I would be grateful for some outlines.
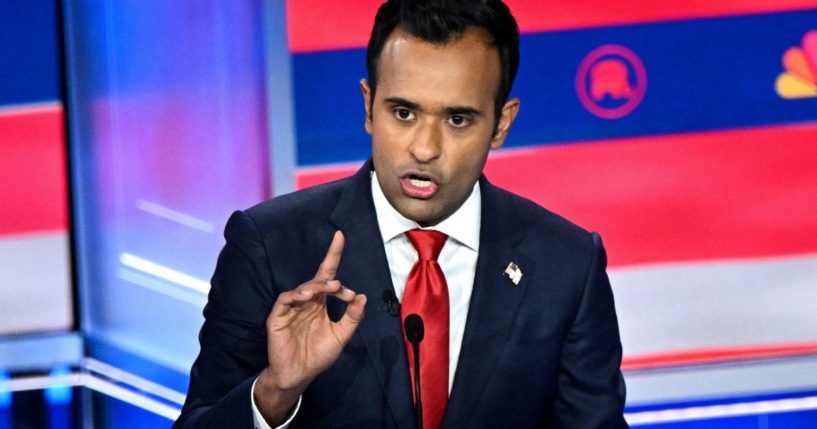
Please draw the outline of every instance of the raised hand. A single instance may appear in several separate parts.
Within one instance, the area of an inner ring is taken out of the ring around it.
[[[363,318],[366,297],[346,288],[335,278],[344,244],[344,235],[337,230],[323,261],[320,265],[314,278],[291,291],[280,294],[266,322],[269,366],[263,371],[256,384],[254,401],[267,421],[272,424],[279,424],[309,384],[316,376],[330,367],[339,356]],[[326,298],[333,295],[347,303],[346,312],[338,322],[333,322],[327,315]]]

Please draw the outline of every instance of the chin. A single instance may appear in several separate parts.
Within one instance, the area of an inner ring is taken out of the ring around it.
[[[416,222],[424,227],[436,225],[448,216],[443,216],[436,213],[430,213],[425,210],[422,211],[417,211],[410,213],[413,216],[405,216],[408,218]]]
[[[422,208],[414,207],[408,206],[410,207],[403,207],[402,209],[398,209],[398,212],[405,217],[418,223],[422,225],[428,224],[434,217]]]

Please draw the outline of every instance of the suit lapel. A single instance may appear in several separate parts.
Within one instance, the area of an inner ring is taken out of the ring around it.
[[[344,233],[346,239],[338,274],[344,285],[367,296],[364,321],[358,328],[354,340],[362,341],[378,377],[396,426],[403,429],[412,429],[414,422],[411,388],[409,381],[409,373],[399,317],[390,315],[386,310],[383,298],[384,290],[394,290],[371,195],[370,182],[371,161],[368,161],[351,179],[350,185],[346,188],[331,217],[332,222]]]
[[[482,393],[494,370],[495,364],[506,345],[519,307],[534,266],[529,259],[516,252],[513,245],[521,238],[512,214],[503,210],[502,197],[485,179],[481,180],[482,200],[479,254],[472,295],[469,307],[461,352],[444,420],[443,427],[456,428],[469,426],[470,416],[479,404]],[[511,275],[503,274],[510,263],[514,263],[522,274],[515,285]]]

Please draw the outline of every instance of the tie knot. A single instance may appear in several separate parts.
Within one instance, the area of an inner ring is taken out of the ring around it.
[[[433,230],[428,230],[414,229],[405,233],[418,253],[420,260],[429,261],[427,260],[436,261],[438,258],[442,248],[448,237],[446,234]]]

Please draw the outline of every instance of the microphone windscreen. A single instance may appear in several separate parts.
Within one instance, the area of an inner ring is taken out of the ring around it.
[[[408,340],[413,343],[422,341],[424,334],[424,323],[421,317],[417,313],[412,313],[405,318],[404,323],[404,327],[406,334]]]

